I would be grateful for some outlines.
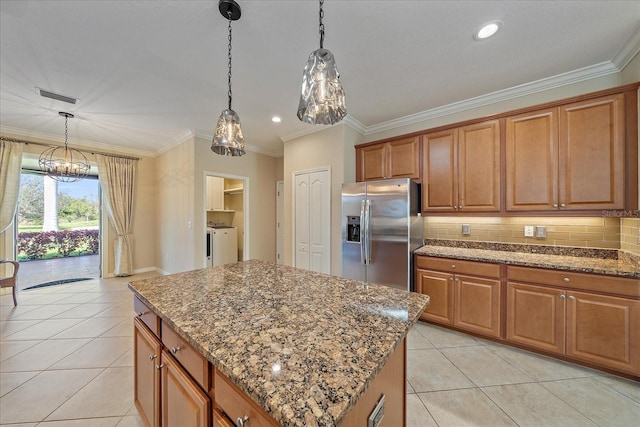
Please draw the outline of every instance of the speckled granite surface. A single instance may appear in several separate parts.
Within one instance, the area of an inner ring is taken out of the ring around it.
[[[128,285],[146,304],[273,417],[284,426],[335,426],[342,420],[379,372],[428,304],[426,296],[275,264],[254,260],[132,282]]]
[[[436,240],[429,240],[426,245],[416,250],[415,254],[439,257],[446,257],[476,261],[501,263],[515,265],[610,275],[640,279],[640,257],[626,252],[606,249],[584,249],[578,248],[574,251],[570,248],[563,248],[544,246],[481,242],[473,242],[472,247],[466,247],[454,241]],[[521,246],[533,246],[533,249],[523,252]],[[545,248],[555,248],[546,252]],[[535,254],[531,251],[536,250],[540,252]],[[603,257],[596,257],[599,253]]]

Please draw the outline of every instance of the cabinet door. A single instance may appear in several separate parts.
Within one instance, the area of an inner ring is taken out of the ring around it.
[[[453,324],[453,276],[450,274],[428,270],[416,270],[416,292],[428,295],[431,298],[429,304],[420,318],[426,320],[444,324]]]
[[[418,179],[420,176],[419,163],[420,165],[419,147],[419,137],[388,142],[388,171],[387,178],[407,178]]]
[[[422,142],[423,158],[422,169],[422,211],[456,211],[458,190],[456,173],[457,165],[456,149],[457,145],[457,128],[446,131],[424,135]]]
[[[498,119],[486,122],[480,123],[459,128],[458,133],[458,201],[459,211],[500,211],[500,128]]]
[[[161,345],[159,341],[137,317],[134,321],[134,402],[140,416],[146,425],[150,427],[160,427],[160,422],[159,418],[160,412],[160,374],[156,366],[160,364],[160,359]]]
[[[507,282],[507,325],[506,336],[507,340],[556,353],[564,354],[565,348],[565,293],[561,290],[532,285]]]
[[[162,427],[188,426],[193,427],[209,427],[211,420],[211,403],[208,397],[182,369],[174,359],[167,353],[163,351],[162,356]]]
[[[454,278],[454,325],[458,327],[483,334],[489,336],[500,337],[500,281],[456,274]]]
[[[566,354],[596,364],[636,374],[640,374],[640,301],[578,292],[567,292],[568,297],[567,318],[567,345]]]
[[[557,109],[553,108],[506,118],[506,211],[520,211],[555,210],[558,206],[558,128]]]
[[[358,182],[372,180],[384,179],[386,177],[387,169],[387,144],[379,144],[363,147],[358,149],[356,154],[358,163],[356,173]]]
[[[206,181],[206,195],[207,211],[224,210],[224,178],[217,177],[207,176]]]
[[[559,201],[561,209],[573,210],[596,209],[624,209],[625,180],[625,171],[624,148],[625,140],[624,95],[620,94],[580,102],[560,107],[559,184]]]

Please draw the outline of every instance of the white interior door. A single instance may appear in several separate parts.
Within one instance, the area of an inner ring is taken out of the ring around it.
[[[277,264],[283,264],[283,260],[284,256],[283,252],[284,244],[283,224],[284,220],[283,216],[284,204],[284,181],[278,181],[276,191],[277,189],[276,211],[276,221],[277,239],[276,258]]]
[[[329,168],[320,170],[298,172],[294,174],[294,240],[295,253],[294,266],[319,272],[330,273],[330,194],[331,188]]]
[[[295,267],[309,269],[309,210],[310,206],[309,201],[310,194],[309,187],[309,173],[295,175],[294,185],[295,197],[295,219],[294,223],[295,247]]]

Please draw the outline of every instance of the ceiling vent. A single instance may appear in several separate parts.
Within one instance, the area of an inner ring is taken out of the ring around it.
[[[78,101],[78,99],[58,94],[39,88],[36,87],[36,93],[44,97],[64,102],[72,104],[76,104]]]

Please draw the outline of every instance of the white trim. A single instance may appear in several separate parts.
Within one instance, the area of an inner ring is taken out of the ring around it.
[[[345,125],[357,132],[364,135],[366,131],[367,127],[360,122],[351,115],[347,115],[342,121],[333,125],[314,125],[308,126],[299,131],[284,136],[280,138],[283,142],[287,142],[301,137],[315,133],[320,132],[330,127],[341,125]]]
[[[113,152],[119,154],[146,157],[154,157],[157,155],[145,150],[141,150],[129,147],[113,145],[95,141],[75,138],[69,138],[69,144],[89,151],[92,150]],[[56,142],[64,143],[64,137],[59,134],[52,134],[0,125],[0,133],[5,134],[28,138],[41,139]]]
[[[283,156],[283,152],[275,152],[263,149],[259,147],[247,144],[245,144],[245,150],[273,157],[279,157]],[[204,139],[210,142],[213,138],[213,135],[197,129],[194,135],[197,138]]]
[[[414,124],[438,117],[445,116],[483,106],[548,90],[583,81],[616,73],[620,71],[611,61],[601,63],[577,70],[498,91],[435,108],[377,124],[366,128],[365,136]]]
[[[284,264],[284,180],[277,180],[276,183],[276,249],[276,260],[275,260],[277,264]],[[278,228],[278,214],[280,210],[279,200],[282,200],[282,211],[280,212],[282,216],[282,222]],[[278,252],[278,243],[281,237],[282,239],[281,253]],[[278,193],[281,187],[283,193],[278,197]],[[280,258],[277,256],[280,255]]]
[[[623,70],[633,59],[640,51],[640,26],[630,37],[627,41],[616,54],[612,59],[612,63],[616,65],[619,70]]]
[[[203,175],[202,192],[201,196],[203,201],[203,210],[204,228],[203,230],[206,234],[207,222],[206,195],[206,178],[208,176],[239,180],[243,180],[243,216],[244,220],[243,227],[244,227],[243,234],[243,260],[250,260],[250,204],[250,178],[246,176],[235,175],[215,172],[213,171],[204,171]],[[203,250],[202,268],[206,266],[206,240],[202,238]]]

